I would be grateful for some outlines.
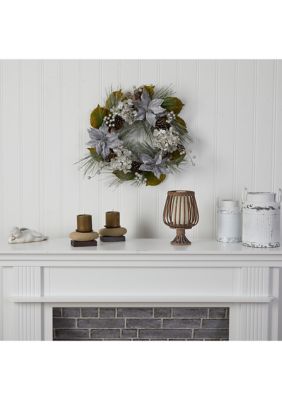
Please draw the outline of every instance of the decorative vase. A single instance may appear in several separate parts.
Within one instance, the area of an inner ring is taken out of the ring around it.
[[[188,191],[180,190],[178,191],[170,191],[167,193],[167,197],[163,213],[163,219],[164,223],[170,227],[176,229],[176,236],[172,242],[171,240],[171,245],[184,246],[192,244],[188,239],[185,234],[185,229],[190,229],[197,224],[199,220],[199,215],[194,191]]]
[[[280,247],[280,214],[281,188],[278,195],[271,192],[249,192],[245,191],[243,202],[243,224],[242,239],[243,245],[251,247],[261,247],[265,248]]]
[[[241,214],[240,202],[232,200],[219,200],[217,208],[217,241],[222,242],[228,243],[232,243],[241,242],[242,235],[241,233],[242,229]]]

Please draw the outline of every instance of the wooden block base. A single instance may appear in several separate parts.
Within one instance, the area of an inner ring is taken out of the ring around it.
[[[93,246],[97,246],[97,241],[95,240],[85,241],[81,241],[71,240],[71,246],[76,247],[82,247]]]
[[[126,236],[100,236],[100,240],[103,242],[122,242],[126,240],[125,237]]]

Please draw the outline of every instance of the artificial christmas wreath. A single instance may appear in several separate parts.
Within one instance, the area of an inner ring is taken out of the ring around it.
[[[170,88],[156,88],[152,85],[144,85],[125,93],[121,90],[112,91],[108,96],[104,107],[98,105],[92,112],[90,118],[91,127],[88,131],[90,138],[88,145],[89,154],[81,160],[82,166],[86,174],[90,177],[102,171],[111,172],[115,177],[116,184],[127,181],[140,185],[141,184],[155,186],[159,184],[165,179],[167,174],[177,172],[187,153],[185,147],[186,142],[190,140],[185,121],[178,116],[184,104],[174,95]]]

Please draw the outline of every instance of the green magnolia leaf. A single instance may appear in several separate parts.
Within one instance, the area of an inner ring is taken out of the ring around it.
[[[187,129],[187,127],[185,121],[177,115],[175,119],[176,124],[182,129],[188,130]]]
[[[97,129],[102,125],[104,117],[108,114],[108,110],[106,108],[102,107],[101,108],[99,104],[92,112],[90,116],[90,123],[92,127]]]
[[[132,180],[135,178],[135,174],[132,172],[124,173],[123,171],[115,170],[117,171],[113,171],[113,174],[119,179],[123,181],[127,181]]]
[[[103,159],[103,157],[101,155],[97,154],[96,148],[88,148],[88,149],[90,153],[94,160],[95,159],[97,161],[102,161]]]
[[[144,87],[147,91],[149,93],[150,97],[152,97],[154,93],[154,90],[155,86],[153,85],[144,85]]]
[[[181,101],[181,100],[176,97],[166,97],[161,105],[164,108],[168,111],[172,111],[176,114],[179,114],[182,109],[183,105],[184,105]]]
[[[123,97],[123,94],[121,90],[119,90],[111,93],[108,97],[106,101],[106,108],[109,109],[116,105]]]
[[[163,182],[165,180],[166,176],[165,174],[161,174],[159,179],[151,172],[145,172],[143,173],[145,177],[146,178],[147,178],[146,186],[156,186]]]
[[[97,154],[96,149],[97,148],[88,148],[88,149],[91,154],[92,155],[96,155]]]
[[[170,156],[170,161],[174,163],[172,164],[177,164],[177,165],[181,163],[184,159],[186,155],[187,154],[180,154],[179,150],[177,150],[173,152]]]

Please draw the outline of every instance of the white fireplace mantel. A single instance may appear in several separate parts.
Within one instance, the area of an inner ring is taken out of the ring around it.
[[[282,266],[282,248],[262,249],[244,247],[240,244],[221,244],[214,241],[196,241],[189,247],[172,247],[167,240],[149,239],[138,239],[117,243],[99,243],[96,248],[72,248],[68,239],[57,239],[39,243],[21,244],[0,243],[0,303],[1,309],[0,334],[1,340],[52,340],[52,307],[80,305],[88,306],[97,305],[166,305],[189,306],[224,306],[230,308],[230,340],[277,340],[279,336],[279,290],[281,290],[279,271]]]

